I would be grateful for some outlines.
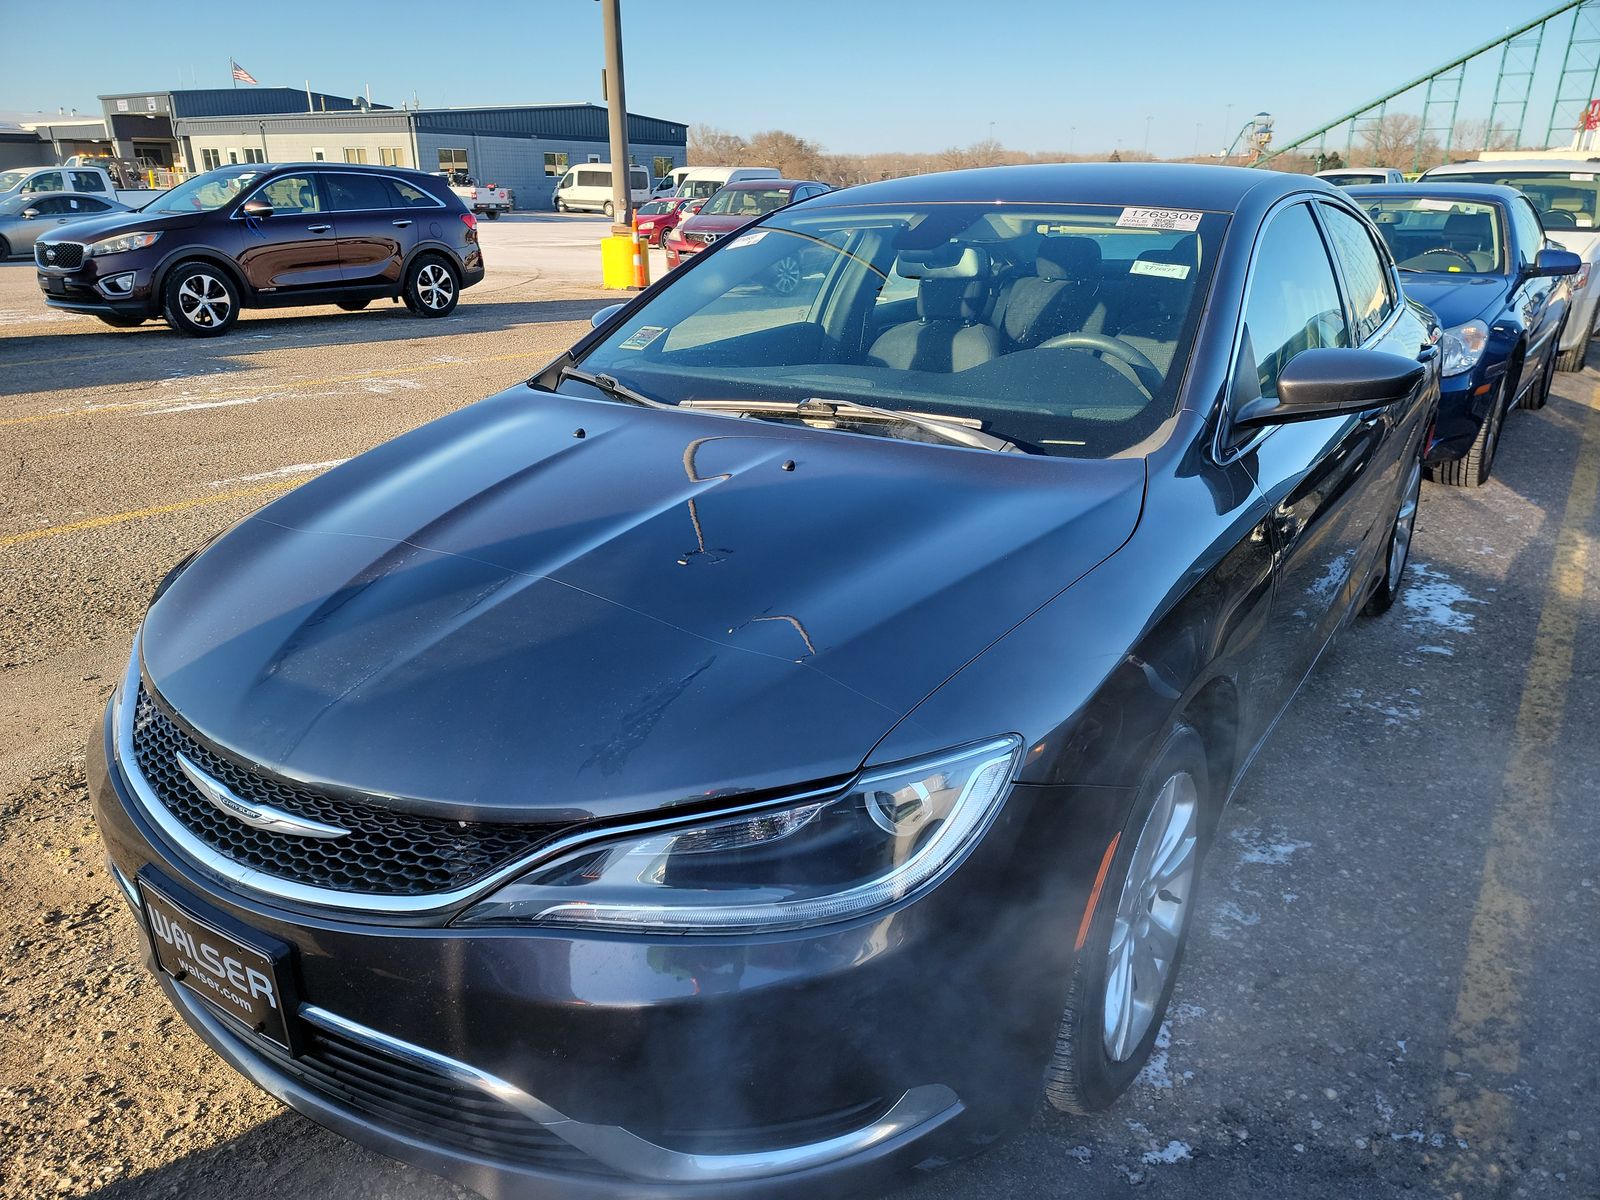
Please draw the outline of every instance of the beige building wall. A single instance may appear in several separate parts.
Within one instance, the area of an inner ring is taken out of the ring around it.
[[[265,162],[327,161],[334,162],[357,161],[374,165],[417,166],[414,146],[408,131],[400,129],[378,133],[365,132],[275,133],[269,124],[265,134]],[[206,170],[213,166],[262,160],[263,136],[259,132],[192,136],[190,142],[196,170]],[[215,161],[208,157],[207,150],[215,153]]]

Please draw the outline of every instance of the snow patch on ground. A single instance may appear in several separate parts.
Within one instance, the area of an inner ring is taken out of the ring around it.
[[[1258,912],[1247,911],[1231,899],[1218,905],[1216,917],[1211,926],[1211,933],[1216,937],[1223,940],[1232,940],[1236,932],[1236,926],[1251,927],[1260,923],[1261,917]]]
[[[1183,1141],[1170,1140],[1165,1147],[1146,1151],[1141,1157],[1141,1162],[1147,1165],[1172,1164],[1192,1159],[1192,1147]]]
[[[1288,839],[1285,830],[1277,829],[1270,835],[1255,827],[1242,827],[1230,831],[1230,838],[1241,847],[1240,863],[1280,866],[1288,864],[1293,855],[1300,850],[1311,848],[1312,843]]]
[[[1430,626],[1460,633],[1471,633],[1474,627],[1475,615],[1467,606],[1485,603],[1473,597],[1447,573],[1434,569],[1424,562],[1413,561],[1409,568],[1411,575],[1400,597],[1406,613],[1405,624],[1412,629]]]
[[[1158,1032],[1149,1060],[1136,1078],[1136,1082],[1160,1090],[1173,1090],[1174,1080],[1169,1067],[1169,1054],[1171,1043],[1171,1023],[1164,1020]]]

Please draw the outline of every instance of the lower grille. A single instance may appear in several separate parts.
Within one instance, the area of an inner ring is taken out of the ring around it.
[[[616,1177],[614,1172],[566,1142],[512,1106],[450,1076],[387,1053],[378,1048],[307,1023],[307,1052],[296,1058],[274,1043],[229,1025],[226,1032],[282,1074],[317,1095],[389,1129],[416,1138],[431,1145],[513,1165],[535,1166],[571,1173]]]
[[[72,242],[39,242],[35,244],[36,263],[40,266],[61,269],[77,269],[82,265],[85,247],[81,244]]]
[[[334,796],[295,782],[266,776],[209,748],[180,727],[140,686],[132,729],[133,754],[138,768],[164,807],[193,835],[229,859],[283,880],[339,891],[384,896],[420,896],[465,886],[525,854],[562,831],[564,826],[468,822],[406,813],[374,802]],[[250,826],[208,801],[177,764],[180,753],[243,801],[269,805],[302,817],[352,831],[343,837],[321,839],[287,835]]]

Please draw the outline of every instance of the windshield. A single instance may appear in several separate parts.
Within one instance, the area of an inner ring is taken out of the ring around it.
[[[1366,196],[1358,200],[1373,219],[1402,271],[1462,274],[1503,274],[1501,215],[1498,205],[1449,198],[1411,195],[1403,198],[1374,199]]]
[[[1323,174],[1319,177],[1336,186],[1344,187],[1371,184],[1383,184],[1386,180],[1386,174],[1379,172],[1369,172],[1353,171],[1333,174]]]
[[[236,166],[212,171],[194,177],[172,188],[145,209],[150,212],[175,213],[206,212],[215,210],[231,202],[253,181],[264,173],[261,168],[253,166]]]
[[[9,191],[19,186],[31,171],[26,170],[12,170],[10,171],[0,172],[0,192]]]
[[[704,199],[712,196],[722,188],[723,184],[717,180],[707,179],[703,180],[688,180],[680,185],[676,194],[680,198]]]
[[[1010,205],[989,203],[797,208],[730,239],[670,284],[584,357],[581,366],[666,403],[748,401],[796,403],[815,398],[960,418],[1036,453],[1106,458],[1136,448],[1173,414],[1189,348],[1227,218],[1219,214],[1182,214],[1181,228],[1172,231],[1118,225],[1130,209],[1098,205]],[[879,422],[858,432],[937,441],[924,430]]]
[[[764,215],[788,204],[792,194],[786,189],[764,189],[724,188],[714,194],[701,211],[708,215],[730,215],[754,217]]]
[[[20,212],[31,203],[37,202],[38,197],[33,195],[17,195],[0,200],[0,215],[14,215]]]
[[[648,202],[640,206],[637,210],[638,216],[649,216],[658,215],[670,211],[671,206],[665,201],[656,200]]]
[[[1430,172],[1425,182],[1460,182],[1478,184],[1499,184],[1517,188],[1526,194],[1539,212],[1545,229],[1551,231],[1600,228],[1600,184],[1595,171],[1556,170],[1491,172]]]

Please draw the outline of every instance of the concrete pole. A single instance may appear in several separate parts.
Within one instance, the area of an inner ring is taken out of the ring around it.
[[[631,170],[629,166],[621,27],[620,0],[599,0],[602,8],[605,47],[606,87],[613,186],[613,234],[630,234],[632,230]]]

